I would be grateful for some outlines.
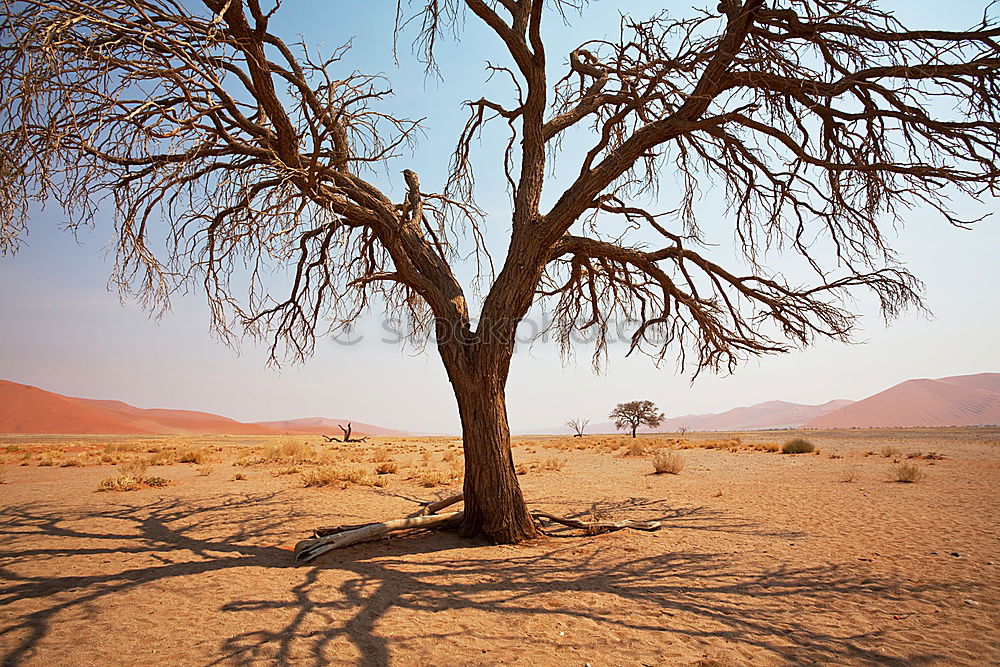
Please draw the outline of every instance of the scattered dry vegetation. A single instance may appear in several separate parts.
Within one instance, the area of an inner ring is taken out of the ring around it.
[[[907,483],[915,483],[924,480],[926,475],[922,469],[913,463],[904,462],[893,466],[891,480],[896,482]]]
[[[656,474],[678,474],[684,469],[684,461],[682,457],[678,452],[664,449],[660,449],[655,452],[653,458],[653,465]]]
[[[784,443],[781,449],[782,453],[787,454],[797,454],[810,453],[815,450],[815,446],[810,441],[800,438],[795,438]]]

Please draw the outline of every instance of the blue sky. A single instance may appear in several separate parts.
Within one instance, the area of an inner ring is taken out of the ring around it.
[[[62,213],[53,205],[33,216],[30,234],[17,256],[0,258],[0,376],[66,394],[119,399],[141,406],[201,409],[247,420],[323,415],[433,432],[457,432],[457,412],[443,369],[432,350],[425,353],[384,342],[378,313],[361,326],[362,341],[351,347],[321,340],[314,357],[303,366],[267,367],[265,351],[246,340],[237,353],[214,340],[208,330],[208,312],[200,293],[176,300],[170,313],[155,321],[135,303],[120,304],[106,284],[112,268],[103,252],[112,229],[107,216],[76,238],[59,229]],[[572,416],[602,420],[617,401],[646,398],[656,401],[669,415],[720,410],[771,399],[816,403],[835,398],[861,398],[905,379],[1000,370],[1000,315],[998,309],[1000,226],[991,218],[969,231],[954,229],[928,211],[916,210],[896,232],[894,244],[909,268],[927,284],[927,300],[933,319],[911,312],[887,328],[865,297],[856,306],[864,315],[861,346],[822,342],[804,351],[749,362],[730,376],[703,375],[693,384],[669,362],[656,369],[646,358],[624,358],[625,345],[612,346],[606,374],[594,376],[585,345],[571,364],[562,365],[554,342],[519,345],[507,390],[512,429],[521,430],[561,423]],[[395,194],[402,190],[394,175],[404,166],[417,170],[427,190],[441,183],[459,127],[465,122],[461,101],[504,90],[494,82],[484,89],[484,61],[504,62],[495,39],[469,20],[459,42],[445,42],[440,53],[442,80],[426,76],[408,48],[412,36],[402,36],[398,68],[391,55],[393,3],[372,3],[366,12],[347,2],[306,3],[286,0],[271,28],[292,40],[299,34],[313,47],[330,48],[354,38],[348,65],[383,73],[393,82],[393,110],[426,119],[426,133],[415,152],[377,181]],[[610,36],[617,28],[619,9],[641,18],[656,12],[663,3],[594,3],[569,27],[550,19],[548,52],[555,70],[572,47],[586,38]],[[491,243],[500,256],[508,218],[507,198],[495,164],[495,135],[486,134],[480,154],[479,203],[488,211]],[[885,3],[913,26],[944,27],[971,24],[983,9],[979,2],[950,3],[947,17],[940,15],[940,3]],[[730,250],[732,231],[722,214],[707,225],[722,254]],[[960,213],[991,212],[997,202],[959,204]],[[708,193],[705,210],[720,209]]]

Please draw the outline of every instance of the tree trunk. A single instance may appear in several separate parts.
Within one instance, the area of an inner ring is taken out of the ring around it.
[[[631,436],[633,439],[636,438],[637,426],[637,424],[633,424],[631,428]]]
[[[465,459],[464,498],[464,516],[458,532],[464,536],[484,535],[498,543],[516,543],[538,536],[534,522],[523,499],[512,458],[504,392],[509,364],[509,357],[500,363],[484,364],[479,359],[466,357],[466,368],[459,370],[446,363],[458,404],[462,424]]]

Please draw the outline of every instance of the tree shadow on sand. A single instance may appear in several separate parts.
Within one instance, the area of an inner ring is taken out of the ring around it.
[[[467,550],[476,544],[450,534],[434,533],[361,545],[325,555],[314,565],[294,569],[288,550],[258,545],[285,534],[296,511],[291,500],[278,493],[235,498],[223,496],[197,501],[165,498],[138,505],[121,504],[97,513],[75,512],[35,503],[0,509],[0,606],[25,602],[33,610],[0,622],[4,664],[16,664],[38,655],[39,646],[64,611],[92,604],[122,591],[193,575],[244,568],[274,568],[289,582],[287,594],[270,599],[234,587],[234,598],[222,604],[218,613],[256,628],[221,639],[214,663],[244,663],[265,660],[273,664],[328,663],[335,654],[343,660],[344,641],[353,646],[359,663],[381,665],[397,662],[406,641],[449,635],[429,628],[408,638],[381,625],[389,614],[409,613],[417,617],[442,611],[510,617],[515,625],[542,615],[545,619],[585,620],[607,630],[651,631],[690,639],[723,640],[789,663],[842,660],[878,664],[920,664],[940,656],[916,655],[893,660],[876,651],[881,631],[864,627],[851,632],[809,623],[807,616],[790,626],[788,610],[808,598],[840,599],[850,595],[855,604],[900,602],[943,587],[874,579],[844,566],[800,567],[777,565],[762,571],[741,571],[729,554],[671,550],[665,539],[663,552],[639,557],[621,549],[610,555],[600,546],[615,536],[544,540],[527,548]],[[662,519],[674,530],[710,530],[787,540],[790,534],[769,532],[747,521],[703,508],[669,508],[661,501],[637,498],[613,503],[615,513]],[[50,572],[60,572],[60,558],[144,553],[157,560],[155,565],[83,575],[24,576],[15,565],[24,559],[51,560]],[[529,649],[548,640],[520,635],[508,637]],[[114,533],[94,531],[94,520],[120,525]],[[604,604],[591,605],[578,601],[582,593],[600,597]],[[622,608],[639,608],[656,613],[624,614]],[[188,561],[171,562],[181,551]]]

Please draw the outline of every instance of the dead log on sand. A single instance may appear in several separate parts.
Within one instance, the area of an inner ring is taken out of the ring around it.
[[[465,513],[460,511],[437,515],[440,510],[451,506],[463,500],[463,494],[457,494],[437,501],[428,502],[421,511],[406,518],[389,521],[316,528],[312,538],[300,541],[295,548],[295,560],[304,564],[331,550],[363,542],[374,541],[394,532],[447,527],[457,525]],[[658,521],[607,521],[595,520],[589,521],[557,516],[544,512],[534,511],[530,513],[534,520],[545,520],[584,530],[591,535],[625,529],[652,531],[660,529],[663,525]]]
[[[391,532],[414,529],[424,529],[438,527],[459,522],[465,512],[460,511],[446,514],[412,517],[383,522],[352,526],[348,529],[318,537],[301,541],[297,544],[294,551],[296,561],[307,562],[330,550],[368,541],[374,541]]]

